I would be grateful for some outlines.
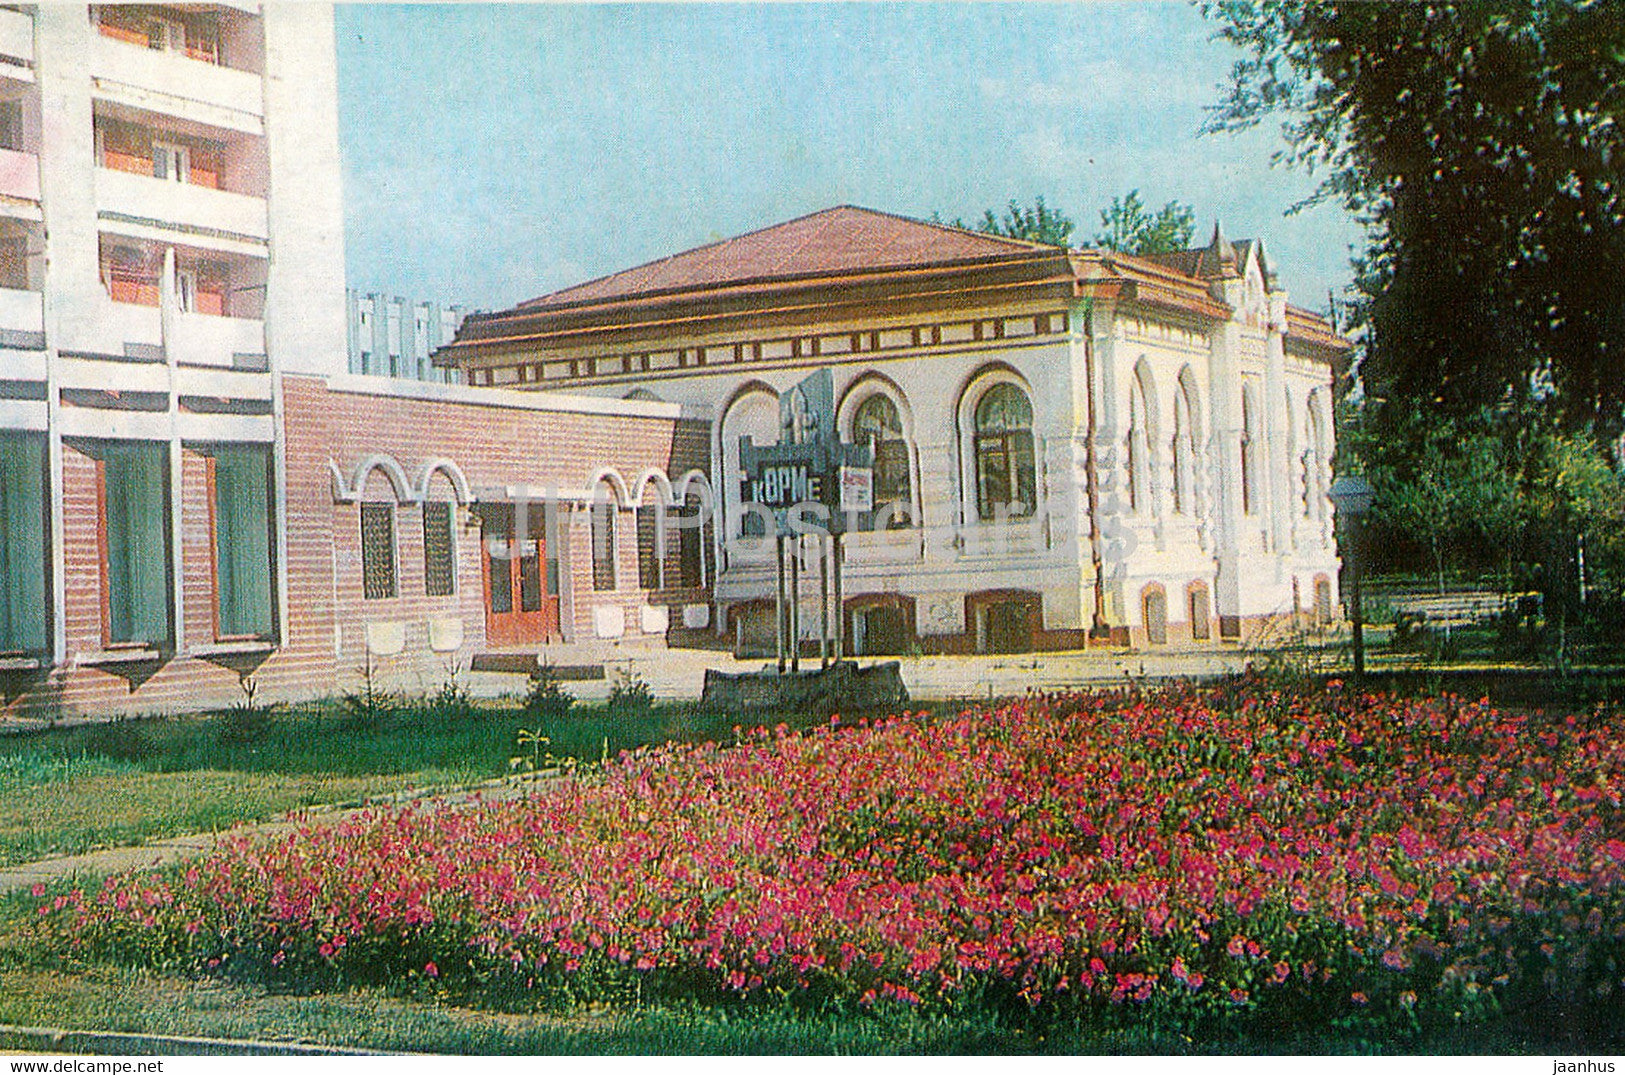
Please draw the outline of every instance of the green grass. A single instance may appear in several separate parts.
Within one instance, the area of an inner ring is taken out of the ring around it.
[[[861,1011],[804,1012],[767,1007],[585,1007],[562,1013],[477,1010],[449,1005],[430,995],[406,997],[368,989],[299,996],[214,980],[193,981],[120,968],[31,966],[0,952],[0,1024],[172,1035],[310,1042],[351,1048],[457,1054],[884,1054],[1211,1054],[1552,1053],[1564,1043],[1529,1038],[1506,1026],[1483,1026],[1392,1037],[1371,1030],[1310,1034],[1238,1021],[1199,1036],[1165,1028],[1129,1008],[1094,1021],[1064,1021],[1050,1027],[980,1009],[928,1014],[897,1006]]]
[[[519,728],[538,731],[550,740],[546,751],[592,762],[641,745],[671,741],[732,741],[735,725],[760,723],[728,714],[707,713],[692,705],[657,705],[643,714],[614,713],[602,706],[578,706],[558,719],[531,718],[511,704],[383,705],[370,712],[330,705],[219,715],[198,715],[51,729],[0,738],[0,866],[187,833],[215,831],[314,805],[340,803],[412,789],[467,785],[509,773]]]

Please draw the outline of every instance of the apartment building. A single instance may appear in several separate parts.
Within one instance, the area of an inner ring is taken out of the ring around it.
[[[595,471],[609,464],[664,488],[709,464],[679,405],[504,393],[404,380],[455,326],[457,311],[371,300],[386,361],[351,361],[352,324],[361,304],[346,299],[332,7],[318,4],[61,5],[0,8],[0,717],[145,712],[229,704],[250,679],[266,701],[335,693],[366,669],[418,689],[494,645],[538,645],[584,634],[665,641],[666,605],[628,569],[610,590],[593,589],[584,510]]]
[[[432,354],[453,340],[467,312],[463,307],[351,290],[346,292],[349,370],[354,373],[446,383],[458,380],[452,371],[433,365]]]

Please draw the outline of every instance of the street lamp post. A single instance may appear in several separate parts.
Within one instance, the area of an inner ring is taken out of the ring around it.
[[[1372,507],[1374,500],[1374,491],[1370,483],[1360,476],[1347,475],[1336,478],[1328,491],[1328,497],[1332,502],[1339,518],[1348,520],[1347,533],[1350,539],[1346,550],[1351,588],[1350,613],[1352,623],[1354,674],[1356,682],[1364,683],[1365,665],[1361,579],[1364,570],[1361,561],[1360,540],[1364,517]]]

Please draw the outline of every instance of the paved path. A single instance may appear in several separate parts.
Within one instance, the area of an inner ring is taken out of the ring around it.
[[[864,663],[897,660],[912,700],[933,701],[1020,695],[1031,689],[1047,691],[1125,683],[1132,679],[1205,678],[1242,670],[1258,654],[1233,645],[1221,648],[1208,646],[1140,652],[1102,650],[1016,655],[986,655],[860,658]],[[602,680],[567,681],[562,686],[581,701],[596,702],[606,698],[620,670],[629,668],[649,684],[656,697],[665,700],[694,700],[700,697],[707,668],[728,672],[757,671],[773,663],[759,659],[741,660],[714,650],[587,646],[550,646],[547,655],[554,665],[603,664],[609,674]],[[470,691],[485,698],[522,694],[528,685],[524,675],[509,673],[471,673],[466,677]],[[817,667],[817,657],[802,661],[802,668]]]

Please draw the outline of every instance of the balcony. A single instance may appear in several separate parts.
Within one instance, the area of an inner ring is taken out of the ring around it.
[[[96,173],[96,204],[98,212],[118,214],[128,220],[174,225],[190,229],[222,233],[233,238],[265,241],[268,237],[267,206],[264,199],[202,186],[159,179],[102,167]],[[188,245],[213,246],[207,237],[188,238]],[[241,244],[228,241],[222,248],[240,252]]]
[[[34,21],[32,16],[9,10],[0,10],[0,63],[11,63],[31,67],[34,61]]]
[[[232,368],[237,355],[265,355],[264,322],[257,319],[217,316],[198,313],[177,313],[169,326],[168,347],[177,363],[184,365]]]
[[[64,324],[66,350],[95,354],[139,356],[147,361],[135,364],[161,368],[164,352],[166,325],[158,307],[138,303],[116,302],[105,297],[72,311]],[[232,317],[176,311],[167,326],[169,351],[175,361],[183,365],[232,369],[237,363],[236,356],[265,356],[264,322],[258,318]],[[0,299],[12,294],[30,294],[0,291]],[[38,323],[37,295],[35,317]]]
[[[42,299],[40,292],[0,288],[0,345],[15,347],[25,346],[43,348],[44,344],[43,328]]]
[[[86,296],[90,301],[69,304],[62,312],[64,334],[63,349],[98,354],[114,355],[137,354],[156,357],[161,353],[162,332],[158,308],[154,306],[115,302],[104,296],[98,300]]]
[[[199,122],[255,134],[263,134],[263,81],[261,76],[188,57],[183,53],[155,50],[99,33],[92,33],[92,69],[98,96],[152,111],[158,111]]]
[[[0,195],[36,202],[40,200],[40,189],[38,159],[35,154],[0,148]]]

